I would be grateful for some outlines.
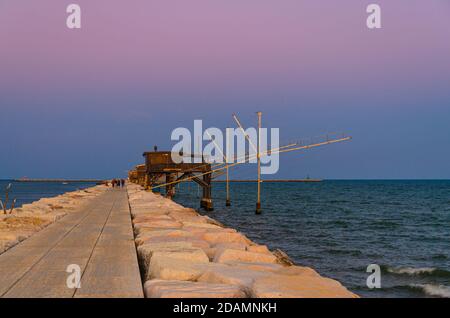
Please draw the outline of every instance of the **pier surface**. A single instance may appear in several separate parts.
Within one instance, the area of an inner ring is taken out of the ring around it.
[[[144,297],[134,241],[133,232],[127,194],[125,190],[117,189],[111,189],[94,198],[78,211],[70,214],[27,239],[13,248],[0,255],[0,297],[56,297],[60,298],[85,297]],[[81,270],[81,289],[70,289],[66,283],[72,272],[67,272],[68,266],[73,264],[78,265]]]

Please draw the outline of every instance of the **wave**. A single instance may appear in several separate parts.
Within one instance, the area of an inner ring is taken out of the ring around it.
[[[426,284],[411,284],[413,285],[409,285],[412,289],[416,289],[420,290],[425,293],[425,294],[430,296],[446,298],[450,298],[450,287],[442,285]]]
[[[386,271],[389,273],[397,274],[416,275],[427,274],[431,274],[438,269],[435,268],[429,267],[418,268],[408,267],[404,267],[392,268],[388,267]]]
[[[328,248],[330,249],[326,249],[325,251],[331,254],[339,255],[343,255],[358,256],[362,255],[362,252],[358,250],[348,250],[332,248]]]
[[[376,229],[391,229],[398,228],[400,225],[397,223],[393,221],[385,220],[381,220],[379,221],[374,222],[371,224],[371,228]]]
[[[374,289],[368,289],[367,287],[358,285],[359,286],[349,286],[349,288],[357,293],[362,291],[371,293],[373,292],[382,291],[386,295],[392,297],[396,295],[405,295],[406,292],[409,297],[425,297],[423,296],[446,298],[450,298],[450,287],[443,285],[439,284],[411,284],[407,285],[402,285],[386,287],[382,287],[380,290]],[[412,296],[411,293],[415,293]]]
[[[350,203],[350,201],[346,200],[330,200],[326,202],[329,203],[334,204],[339,203]]]
[[[418,276],[422,276],[445,277],[450,277],[450,272],[446,270],[438,269],[440,268],[426,267],[417,268],[409,267],[397,267],[395,268],[386,266],[382,266],[382,271],[386,272],[387,273],[401,275]]]
[[[439,260],[444,260],[448,259],[447,255],[443,254],[436,254],[432,256],[432,259]]]

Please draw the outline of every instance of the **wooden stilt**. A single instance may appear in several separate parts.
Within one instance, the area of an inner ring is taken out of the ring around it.
[[[261,146],[261,141],[260,143],[261,137],[261,133],[262,121],[261,123],[262,112],[257,112],[258,120],[258,131],[257,152],[257,167],[258,171],[257,186],[257,193],[256,214],[260,214],[262,212],[261,207],[261,199],[260,201],[261,193],[261,160],[260,162],[261,156],[260,150]]]

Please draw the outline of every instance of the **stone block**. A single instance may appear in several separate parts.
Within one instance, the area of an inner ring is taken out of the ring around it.
[[[239,243],[247,245],[251,244],[251,241],[243,235],[241,233],[224,231],[210,231],[212,232],[207,232],[202,235],[202,238],[207,241],[212,245],[222,243]]]
[[[251,289],[251,296],[255,298],[357,298],[358,296],[349,291],[338,282],[334,280],[317,276],[309,276],[275,275],[256,278]]]
[[[243,262],[266,263],[275,263],[278,261],[274,255],[270,254],[255,253],[251,252],[232,249],[225,249],[223,250],[219,250],[216,254],[213,261],[218,263],[237,262],[235,261]]]
[[[147,298],[243,298],[247,295],[237,286],[222,284],[214,284],[198,282],[151,280],[146,282],[144,286],[145,294]]]

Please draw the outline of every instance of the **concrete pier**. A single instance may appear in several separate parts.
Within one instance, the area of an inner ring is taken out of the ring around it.
[[[0,297],[15,297],[90,298],[94,297],[171,298],[268,298],[289,297],[300,298],[337,297],[354,298],[359,297],[349,291],[337,281],[320,276],[314,269],[288,263],[282,253],[271,252],[266,246],[251,241],[245,235],[191,209],[182,206],[160,195],[146,191],[139,185],[129,183],[126,189],[112,188],[100,186],[65,194],[54,198],[46,198],[24,206],[11,215],[0,216],[0,242],[4,248],[0,252]],[[76,288],[67,284],[74,281],[74,267],[79,268],[80,287]]]
[[[88,201],[85,205],[42,230],[0,255],[0,297],[142,297],[143,293],[133,236],[130,213],[126,191],[122,189],[109,189]],[[81,289],[72,289],[68,287],[67,280],[70,274],[66,270],[71,263],[77,265],[81,270]]]

